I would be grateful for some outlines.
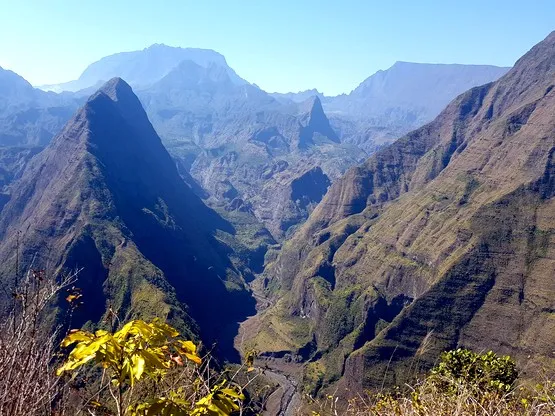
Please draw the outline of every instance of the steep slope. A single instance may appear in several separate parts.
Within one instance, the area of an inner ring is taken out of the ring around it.
[[[461,345],[479,350],[491,348],[498,352],[535,359],[551,356],[555,340],[552,313],[554,306],[554,216],[553,156],[555,149],[555,31],[517,62],[516,66],[497,82],[471,89],[454,100],[433,122],[411,133],[376,154],[335,182],[301,229],[284,246],[278,258],[266,269],[267,290],[274,295],[273,306],[257,317],[259,334],[240,334],[261,350],[281,355],[288,350],[307,360],[305,385],[314,390],[340,379],[339,386],[352,391],[385,383],[399,383],[434,362],[441,351]]]
[[[284,103],[301,102],[312,96],[319,97],[334,129],[343,143],[355,145],[370,154],[379,148],[392,142],[397,138],[419,127],[435,118],[446,105],[458,95],[471,88],[494,81],[510,69],[486,65],[441,64],[428,64],[404,62],[398,62],[388,69],[379,71],[369,77],[350,93],[328,98],[316,90],[282,94],[273,92],[272,96]]]
[[[93,87],[114,77],[120,77],[126,80],[135,88],[147,87],[160,80],[181,62],[185,60],[190,60],[203,67],[207,67],[213,64],[224,67],[232,80],[238,84],[247,84],[232,69],[228,67],[224,57],[215,51],[206,49],[171,47],[162,44],[155,44],[140,51],[124,52],[105,57],[89,65],[77,80],[61,84],[40,86],[41,89],[58,92],[67,91],[75,92],[87,88]]]
[[[122,320],[137,316],[160,316],[169,319],[181,327],[196,332],[198,324],[205,340],[225,342],[219,337],[223,330],[250,312],[253,304],[246,290],[243,275],[249,272],[231,257],[231,251],[219,238],[232,238],[233,228],[205,205],[181,179],[173,162],[150,123],[139,101],[127,83],[115,77],[89,99],[45,150],[30,161],[20,179],[14,184],[11,197],[0,214],[0,255],[3,272],[3,284],[9,287],[13,279],[16,252],[22,267],[50,268],[54,273],[83,267],[76,284],[83,290],[85,305],[74,314],[73,326],[88,322],[99,322],[109,308],[117,312]]]

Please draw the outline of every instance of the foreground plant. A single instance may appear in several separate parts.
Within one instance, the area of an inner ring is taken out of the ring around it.
[[[151,392],[142,388],[143,394],[152,397],[138,399],[133,393],[139,383],[149,379],[157,384],[163,384],[172,368],[184,366],[188,362],[195,366],[201,365],[202,361],[193,342],[179,339],[179,334],[174,328],[154,318],[151,322],[136,320],[127,323],[116,333],[100,330],[93,333],[82,330],[72,330],[62,342],[62,348],[76,344],[67,359],[57,371],[58,375],[76,370],[87,364],[102,368],[101,382],[95,398],[87,401],[89,414],[110,414],[110,407],[114,408],[117,415],[171,415],[175,416],[188,415],[214,415],[225,416],[239,410],[244,397],[240,390],[224,380],[207,389],[206,381],[199,378],[187,381],[187,386],[203,385],[206,391],[204,396],[191,402],[183,386],[154,396],[153,392],[161,393],[158,388]],[[108,390],[112,403],[102,403],[100,399],[104,390]],[[193,370],[190,375],[199,374]]]
[[[481,354],[465,349],[458,349],[442,354],[439,364],[420,382],[402,387],[398,386],[393,391],[385,393],[367,393],[345,402],[332,395],[320,400],[312,400],[312,414],[322,416],[343,414],[357,416],[517,416],[555,416],[555,383],[548,381],[533,388],[527,387],[515,388],[518,374],[515,363],[509,356],[499,356],[491,352]]]
[[[56,338],[60,329],[55,327],[52,332],[43,330],[44,322],[51,310],[51,305],[63,290],[75,282],[77,273],[65,274],[57,279],[43,269],[30,269],[22,276],[16,276],[14,286],[9,289],[10,303],[1,305],[8,310],[0,323],[0,415],[52,415],[53,404],[57,399],[64,386],[60,379],[54,375],[53,360],[57,346]]]

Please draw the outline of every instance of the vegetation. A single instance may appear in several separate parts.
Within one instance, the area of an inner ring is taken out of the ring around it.
[[[9,316],[0,327],[0,415],[55,415],[59,416],[88,415],[104,416],[199,415],[223,416],[233,414],[251,414],[256,411],[246,399],[247,388],[258,383],[259,372],[252,368],[252,357],[247,357],[245,365],[235,368],[233,373],[223,370],[212,361],[209,354],[201,357],[198,346],[192,341],[181,339],[176,329],[156,318],[148,322],[137,319],[121,325],[115,313],[111,322],[103,322],[110,330],[101,329],[91,332],[82,329],[71,330],[61,337],[61,326],[52,331],[45,331],[54,320],[59,322],[64,309],[69,320],[82,301],[81,290],[74,286],[76,274],[66,276],[59,280],[53,279],[43,270],[31,270],[12,292],[13,304],[8,306]],[[55,307],[60,301],[64,307]]]
[[[136,416],[143,415],[227,415],[239,409],[239,403],[245,399],[240,390],[224,380],[211,388],[198,399],[198,391],[188,392],[182,387],[167,390],[161,396],[156,389],[143,397],[138,397],[133,394],[136,386],[145,376],[158,383],[164,382],[172,366],[184,366],[186,359],[200,366],[202,360],[197,354],[197,346],[192,342],[179,339],[179,333],[169,325],[155,319],[148,323],[141,320],[135,320],[126,324],[118,331],[113,334],[102,329],[93,333],[81,330],[72,331],[66,336],[61,345],[65,347],[76,344],[67,359],[57,371],[58,376],[78,369],[88,363],[92,363],[102,368],[102,374],[98,389],[98,396],[105,390],[109,391],[113,405],[104,404],[99,400],[89,400],[91,406],[105,409],[114,408],[117,416],[128,415]]]
[[[323,400],[312,400],[312,414],[321,416],[342,414],[349,415],[386,416],[518,416],[530,415],[545,416],[555,414],[555,383],[549,381],[532,387],[516,386],[518,373],[514,361],[508,356],[500,357],[492,352],[481,354],[463,349],[459,349],[443,353],[440,362],[423,381],[402,390],[398,387],[391,392],[369,393],[344,402],[332,395],[328,396]]]
[[[137,319],[121,325],[115,313],[111,322],[102,323],[108,328],[92,332],[84,329],[71,330],[62,338],[59,326],[53,333],[41,330],[52,320],[59,320],[60,311],[52,308],[56,299],[65,299],[68,319],[83,301],[81,291],[75,286],[76,274],[67,275],[58,280],[49,278],[44,270],[30,270],[13,291],[8,317],[0,327],[0,415],[54,415],[58,416],[87,415],[103,416],[202,415],[219,416],[260,413],[275,387],[266,382],[254,365],[256,352],[247,353],[244,365],[223,371],[212,362],[209,355],[201,356],[199,347],[191,341],[182,339],[176,329],[156,318],[149,321]],[[478,353],[463,349],[443,353],[440,361],[421,382],[389,391],[362,395],[347,401],[333,395],[315,401],[307,396],[307,403],[298,414],[326,415],[424,416],[433,415],[466,416],[555,415],[555,383],[548,381],[534,387],[519,385],[517,365],[509,356],[499,356],[492,352]],[[314,362],[310,368],[320,380],[328,370]]]

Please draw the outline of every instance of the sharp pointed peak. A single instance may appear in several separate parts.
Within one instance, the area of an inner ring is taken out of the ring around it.
[[[313,114],[314,112],[323,113],[325,113],[324,112],[321,101],[318,95],[314,95],[301,102],[300,105],[300,112],[302,113],[306,113]]]
[[[114,77],[101,86],[98,91],[106,95],[114,101],[119,101],[124,95],[127,96],[130,94],[135,95],[132,89],[121,77]]]

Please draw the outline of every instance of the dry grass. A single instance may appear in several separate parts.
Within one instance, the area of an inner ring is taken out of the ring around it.
[[[53,374],[53,359],[57,346],[57,330],[53,333],[42,330],[41,324],[45,311],[60,290],[74,282],[75,275],[64,276],[60,281],[48,278],[43,270],[30,270],[10,294],[13,301],[10,315],[0,323],[0,415],[20,415],[51,414],[53,404],[59,399],[59,394],[64,388],[59,378]]]
[[[324,401],[314,401],[309,412],[313,415],[330,416],[334,415],[365,416],[551,416],[555,415],[555,383],[547,382],[532,389],[528,388],[518,388],[512,392],[502,395],[490,393],[483,393],[462,384],[457,385],[456,393],[447,393],[438,388],[434,383],[425,382],[408,389],[407,393],[370,394],[358,397],[345,402],[333,396],[328,396]]]

